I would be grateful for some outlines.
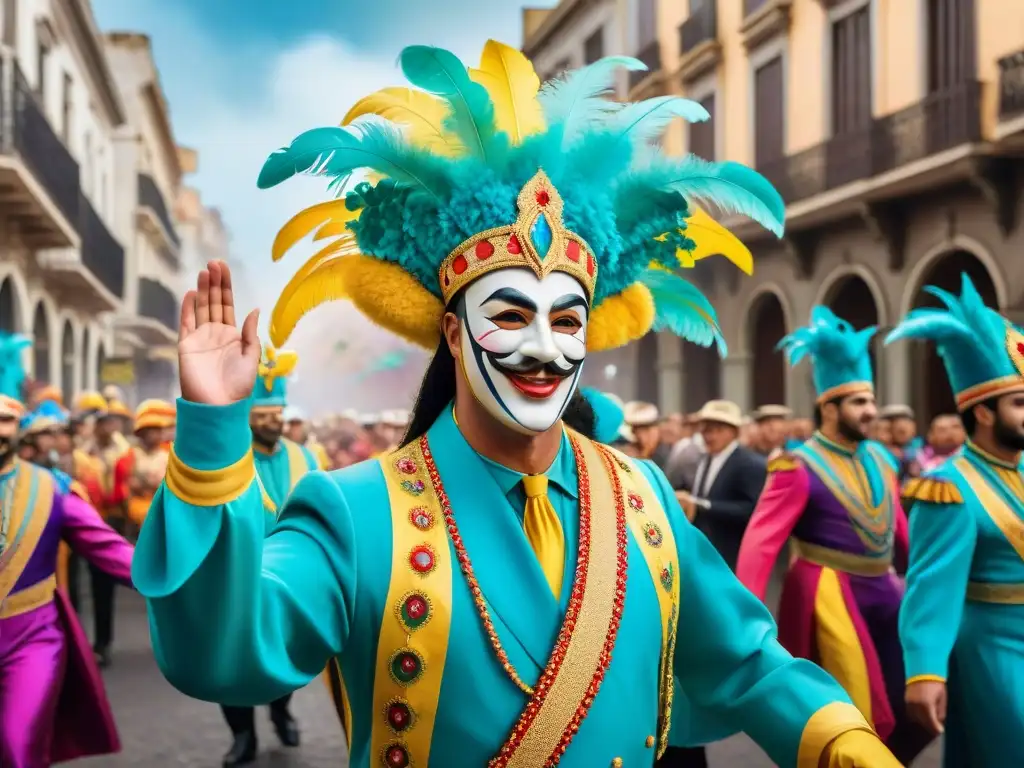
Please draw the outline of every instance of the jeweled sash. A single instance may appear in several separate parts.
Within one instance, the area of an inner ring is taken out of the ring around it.
[[[9,596],[28,563],[38,544],[51,514],[54,494],[54,480],[49,474],[19,460],[16,466],[16,475],[8,481],[15,484],[12,500],[11,525],[14,535],[4,552],[0,554],[0,605]]]
[[[604,446],[600,446],[611,463],[610,469],[626,489],[627,519],[631,532],[645,558],[658,598],[661,617],[662,639],[660,662],[658,744],[657,757],[661,757],[667,748],[671,722],[674,686],[674,672],[673,663],[677,632],[680,591],[678,550],[667,514],[643,472],[637,468],[624,455]]]
[[[389,496],[392,530],[392,553],[391,576],[378,642],[371,717],[371,753],[387,765],[427,766],[449,641],[452,606],[452,560],[442,509],[440,479],[431,479],[424,450],[425,438],[380,459]]]
[[[841,476],[849,473],[839,467],[836,458],[828,448],[816,443],[812,438],[794,452],[805,464],[826,486],[847,512],[854,529],[870,553],[877,555],[887,555],[892,547],[894,532],[893,524],[894,516],[892,487],[895,475],[888,463],[876,453],[874,448],[869,446],[867,453],[881,477],[883,499],[877,507],[878,513],[874,514],[871,508],[875,506],[871,498],[865,499],[852,490],[853,478]],[[866,493],[870,494],[873,490],[866,469],[861,468]],[[851,457],[855,465],[858,459]]]
[[[1021,516],[1024,512],[1024,500],[1020,499],[993,473],[978,467],[969,459],[962,455],[952,459],[953,465],[970,486],[987,514],[1019,556],[1024,560],[1024,520]]]

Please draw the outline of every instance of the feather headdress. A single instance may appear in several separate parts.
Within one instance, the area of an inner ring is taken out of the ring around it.
[[[24,335],[0,331],[0,417],[8,417],[21,418],[25,411],[23,400],[23,388],[26,378],[26,374],[23,364],[23,351],[31,345],[31,339]]]
[[[886,344],[902,339],[916,339],[932,341],[944,363],[951,386],[956,394],[959,411],[965,411],[985,400],[1007,393],[1024,389],[1024,336],[1021,331],[998,312],[986,305],[968,276],[965,272],[961,277],[961,291],[959,297],[935,286],[926,286],[925,291],[939,299],[945,308],[922,308],[913,310],[885,337]]]
[[[873,391],[873,375],[869,351],[871,341],[878,329],[873,326],[857,331],[846,321],[836,316],[828,307],[819,305],[812,309],[809,324],[784,337],[778,344],[778,348],[786,352],[791,367],[808,357],[812,360],[814,382],[819,403],[863,391]]]
[[[293,351],[277,350],[273,345],[265,344],[263,350],[263,358],[260,363],[251,402],[253,407],[285,407],[287,403],[287,385],[289,378],[293,373],[298,360],[297,354]]]
[[[711,204],[722,212],[744,214],[781,236],[785,205],[774,188],[756,172],[735,163],[711,163],[694,157],[668,158],[653,145],[673,119],[706,120],[709,114],[697,103],[674,97],[659,97],[631,105],[610,100],[617,71],[645,68],[636,58],[610,57],[542,86],[530,62],[517,50],[489,40],[477,68],[468,69],[450,52],[427,46],[406,47],[398,62],[412,88],[388,88],[361,99],[347,114],[341,126],[309,130],[267,158],[257,183],[265,189],[302,172],[326,177],[339,198],[304,209],[282,228],[272,248],[275,261],[307,234],[329,242],[304,265],[285,288],[271,316],[271,341],[283,345],[302,315],[330,299],[349,299],[374,322],[424,347],[435,347],[445,304],[466,284],[492,268],[530,267],[540,276],[556,269],[571,274],[587,289],[592,308],[587,347],[593,351],[626,344],[653,329],[669,329],[699,344],[724,346],[714,310],[700,292],[675,273],[712,253],[723,253],[748,274],[752,268],[750,251],[696,205]],[[353,183],[359,173],[371,174],[370,180]]]

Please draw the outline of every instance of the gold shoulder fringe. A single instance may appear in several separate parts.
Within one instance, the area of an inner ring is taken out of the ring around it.
[[[903,487],[902,496],[906,499],[936,504],[959,504],[963,502],[962,496],[955,484],[951,481],[943,478],[933,477],[919,477],[909,479]]]
[[[778,472],[795,471],[800,465],[797,459],[793,456],[789,454],[782,454],[769,461],[767,465],[767,471],[770,473]]]

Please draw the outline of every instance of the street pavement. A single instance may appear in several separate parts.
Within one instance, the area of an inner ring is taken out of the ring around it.
[[[104,672],[108,693],[115,713],[124,749],[119,755],[75,762],[76,768],[217,768],[229,742],[228,731],[217,706],[189,699],[172,688],[161,676],[152,657],[143,600],[137,595],[121,588],[118,593],[114,664]],[[302,729],[302,745],[293,751],[282,748],[277,741],[264,708],[257,717],[261,752],[256,768],[345,768],[348,764],[343,738],[323,683],[317,681],[293,696],[293,711]],[[712,746],[709,751],[711,768],[770,768],[774,764],[746,736],[738,736]],[[940,764],[938,749],[934,746],[914,764],[914,768],[937,768]],[[86,628],[91,631],[91,612],[85,605]]]

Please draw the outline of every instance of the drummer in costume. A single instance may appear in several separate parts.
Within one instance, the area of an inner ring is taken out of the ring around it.
[[[256,472],[255,479],[261,495],[264,513],[262,517],[267,534],[273,529],[278,512],[293,489],[305,474],[318,468],[315,459],[308,449],[281,436],[284,425],[283,414],[287,404],[287,380],[293,371],[298,358],[293,351],[279,351],[267,346],[250,400],[249,423],[252,435],[252,455]],[[254,708],[250,706],[223,706],[223,713],[233,735],[233,742],[223,761],[224,766],[244,765],[255,760],[257,749]],[[291,691],[275,698],[270,705],[270,718],[283,746],[294,747],[299,745],[298,728],[289,710]]]
[[[353,766],[651,766],[668,743],[674,673],[682,684],[676,713],[690,741],[746,730],[780,766],[891,768],[897,764],[839,686],[819,668],[782,650],[769,612],[735,580],[708,542],[686,522],[663,475],[561,427],[561,414],[576,388],[586,352],[615,347],[662,328],[707,345],[721,340],[713,308],[673,270],[693,257],[697,199],[752,216],[779,234],[784,204],[766,180],[742,166],[660,156],[651,146],[673,117],[708,118],[699,104],[674,98],[634,106],[607,100],[621,67],[643,69],[636,59],[609,58],[544,87],[520,52],[490,41],[478,69],[468,71],[450,52],[416,45],[403,51],[399,63],[416,90],[389,89],[362,100],[344,122],[356,125],[311,130],[268,159],[259,181],[266,188],[306,170],[342,181],[367,165],[379,179],[301,213],[277,236],[276,255],[310,233],[338,236],[288,285],[271,318],[271,339],[282,344],[301,315],[326,299],[346,297],[377,323],[434,350],[404,445],[392,454],[330,474],[314,471],[295,488],[268,539],[251,450],[247,397],[260,359],[254,314],[236,329],[229,270],[213,262],[183,304],[178,440],[140,541],[134,576],[147,598],[158,663],[173,685],[196,698],[240,704],[263,702],[304,686],[335,656],[343,671]]]
[[[945,768],[999,768],[1024,764],[1024,480],[1021,473],[1021,452],[1024,448],[1024,334],[996,311],[986,307],[969,278],[964,274],[959,297],[934,287],[927,288],[945,307],[913,310],[885,340],[918,339],[933,341],[943,361],[969,440],[961,452],[919,478],[908,480],[904,493],[913,500],[910,528],[912,547],[899,630],[908,674],[906,695],[909,711],[934,733],[944,730]]]
[[[170,450],[164,444],[165,431],[173,426],[175,421],[175,413],[173,404],[157,399],[150,399],[142,402],[136,410],[133,421],[133,431],[137,442],[122,455],[115,466],[113,504],[124,504],[128,520],[136,527],[142,526],[156,490],[163,480]]]
[[[65,593],[55,584],[59,543],[65,540],[77,554],[125,584],[130,584],[132,546],[104,523],[95,510],[74,493],[66,493],[52,472],[15,457],[18,422],[25,410],[19,398],[22,379],[21,354],[29,339],[0,333],[0,764],[7,768],[45,768],[54,762],[119,751],[120,746],[101,679],[87,641]]]
[[[815,414],[818,428],[809,441],[769,462],[769,479],[745,532],[737,565],[737,577],[763,601],[776,561],[789,539],[794,557],[784,582],[779,611],[779,639],[792,654],[818,662],[837,679],[900,760],[907,764],[929,741],[928,735],[906,718],[902,700],[904,677],[897,627],[902,588],[893,568],[894,561],[907,562],[907,522],[900,503],[895,463],[882,445],[866,439],[877,414],[869,349],[876,327],[856,331],[824,305],[813,308],[810,323],[779,342],[792,366],[810,358],[817,395]]]

